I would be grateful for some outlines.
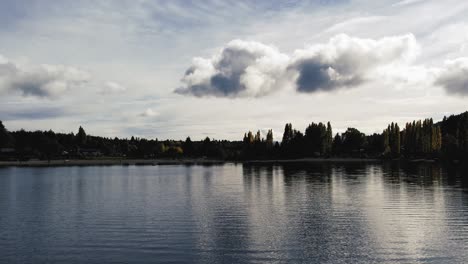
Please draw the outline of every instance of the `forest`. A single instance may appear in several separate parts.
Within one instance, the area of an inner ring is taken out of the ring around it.
[[[414,121],[401,126],[396,123],[391,123],[380,133],[366,135],[355,128],[348,128],[345,132],[333,134],[332,123],[312,123],[305,128],[304,132],[294,129],[291,123],[285,125],[281,143],[274,140],[273,131],[269,130],[264,138],[258,130],[255,134],[248,130],[240,141],[214,140],[207,137],[201,141],[192,141],[190,137],[185,140],[168,140],[148,139],[135,137],[127,138],[110,138],[88,135],[83,128],[79,127],[77,133],[56,133],[52,131],[8,131],[0,120],[0,160],[18,160],[25,161],[35,159],[45,160],[64,159],[130,158],[153,159],[181,159],[200,158],[224,160],[257,160],[280,159],[317,158],[329,158],[333,157],[346,158],[412,159],[468,160],[468,111],[462,114],[445,117],[439,122],[435,122],[431,119]]]

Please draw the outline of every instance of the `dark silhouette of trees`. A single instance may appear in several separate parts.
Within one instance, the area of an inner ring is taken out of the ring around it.
[[[264,159],[269,157],[273,157],[275,154],[275,147],[273,135],[273,131],[269,129],[265,138],[261,138],[261,133],[259,130],[255,135],[250,131],[244,134],[243,145],[243,149],[241,155],[242,157],[252,159]]]
[[[193,141],[189,136],[184,140],[169,140],[147,139],[135,137],[128,138],[109,138],[87,135],[83,127],[79,127],[77,134],[69,133],[56,133],[52,131],[28,131],[22,130],[9,132],[0,120],[0,159],[17,159],[22,160],[33,159],[94,158],[100,156],[126,158],[199,158],[239,160],[246,159],[274,159],[281,158],[285,159],[311,157],[358,157],[391,158],[440,158],[448,160],[468,160],[468,112],[446,117],[436,124],[430,119],[408,122],[402,130],[397,123],[392,123],[380,134],[375,133],[367,136],[355,128],[349,128],[343,133],[337,133],[334,137],[331,123],[311,123],[305,129],[304,133],[293,128],[291,122],[285,125],[281,142],[274,141],[273,130],[268,130],[263,138],[261,131],[245,133],[242,141],[213,140],[208,137],[200,141]]]
[[[364,151],[367,143],[365,134],[354,128],[349,128],[341,135],[342,143],[342,147],[341,145],[342,151],[343,153],[354,156],[361,156],[361,155]]]
[[[333,141],[333,134],[332,127],[330,122],[327,122],[327,128],[325,138],[325,143],[324,141],[325,146],[323,154],[327,155],[327,156],[331,155],[332,151]]]
[[[284,144],[286,145],[290,143],[294,136],[294,132],[292,128],[292,124],[291,123],[287,123],[285,126],[285,127],[282,140],[282,144]]]
[[[190,137],[187,137],[183,145],[183,151],[187,157],[188,156],[191,157],[195,155],[195,152],[194,145]]]
[[[266,138],[266,143],[267,149],[272,149],[274,145],[273,130],[269,129],[271,130],[268,130]]]
[[[398,157],[400,156],[401,146],[401,142],[400,129],[398,125],[398,124],[392,122],[383,132],[383,143],[384,143],[383,147],[384,155],[391,157]]]
[[[291,123],[286,123],[283,135],[283,140],[281,143],[281,156],[285,158],[296,158],[304,156],[306,152],[306,146],[303,144],[305,143],[304,136],[300,131],[293,129]]]
[[[377,157],[383,153],[384,153],[385,148],[384,139],[384,133],[380,134],[376,133],[373,134],[368,136],[366,136],[367,146],[366,144],[366,149],[365,151],[366,155],[373,157]]]
[[[442,136],[441,145],[441,150],[443,158],[452,159],[462,159],[468,157],[468,111],[459,115],[453,115],[448,117],[444,117],[443,121],[439,123]]]
[[[14,144],[14,140],[10,133],[8,131],[3,124],[1,120],[0,123],[0,148],[12,147]]]
[[[333,139],[332,147],[332,151],[333,155],[338,156],[340,156],[342,153],[343,141],[341,136],[338,132]]]
[[[80,125],[79,130],[76,136],[76,139],[79,146],[85,146],[87,140],[87,136],[84,129],[83,129]],[[132,139],[133,141],[133,136]]]
[[[434,124],[432,119],[426,119],[423,121],[414,121],[411,123],[407,123],[404,130],[401,132],[402,142],[403,146],[402,147],[404,153],[406,157],[429,157],[433,156],[436,157],[439,155],[442,148],[442,137],[441,126],[437,124]]]
[[[330,122],[328,122],[326,126],[322,123],[312,123],[306,128],[304,137],[305,141],[306,148],[307,148],[306,152],[308,156],[327,156],[331,155],[333,141],[332,130]]]

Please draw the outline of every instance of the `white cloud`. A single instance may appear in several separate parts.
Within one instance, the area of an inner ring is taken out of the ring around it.
[[[20,93],[25,96],[48,97],[56,97],[73,88],[78,87],[88,82],[91,77],[88,73],[73,67],[71,67],[60,65],[51,65],[47,64],[37,65],[30,65],[16,64],[7,60],[3,55],[0,59],[0,90],[7,92]]]
[[[368,16],[364,17],[360,17],[352,18],[348,20],[341,22],[340,22],[325,30],[325,32],[332,33],[344,33],[349,30],[354,29],[354,30],[362,28],[364,26],[369,26],[378,22],[384,21],[387,18],[384,16]]]
[[[250,96],[255,97],[267,95],[280,88],[278,80],[278,76],[284,73],[286,67],[289,59],[287,55],[280,53],[276,48],[258,42],[237,40],[234,40],[230,42],[210,59],[199,58],[195,58],[182,79],[184,86],[175,91],[180,94],[188,94],[196,96],[241,97],[245,97]]]
[[[341,34],[334,37],[326,44],[313,45],[306,49],[298,50],[294,53],[292,61],[289,68],[295,71],[295,79],[297,90],[303,92],[329,91],[344,88],[350,88],[358,86],[371,79],[375,79],[376,70],[384,66],[388,67],[391,66],[398,67],[402,64],[407,64],[414,60],[419,54],[420,50],[415,38],[412,34],[382,38],[377,40],[369,39],[354,38],[344,34]]]
[[[195,58],[191,66],[186,72],[182,80],[184,87],[177,89],[177,93],[197,96],[238,97],[257,97],[267,95],[293,84],[298,92],[309,92],[333,90],[345,87],[356,87],[372,77],[371,75],[377,67],[411,62],[419,53],[419,46],[412,34],[383,38],[378,40],[354,38],[343,34],[333,37],[327,44],[317,44],[301,50],[296,50],[292,56],[281,53],[275,48],[256,42],[250,42],[238,40],[231,41],[218,53],[214,55],[211,59]]]
[[[279,7],[279,1],[237,1],[233,4],[220,1],[177,1],[160,2],[126,0],[118,1],[41,1],[41,5],[32,5],[26,1],[0,0],[0,33],[1,53],[14,59],[14,65],[18,65],[22,55],[34,62],[46,62],[53,65],[64,64],[87,70],[100,81],[91,80],[77,89],[69,89],[55,100],[47,101],[47,105],[63,113],[61,118],[50,118],[37,122],[24,118],[20,121],[10,120],[7,126],[11,129],[67,129],[82,124],[94,134],[110,136],[129,136],[126,126],[145,128],[144,134],[151,137],[184,138],[189,135],[200,139],[207,135],[219,138],[238,139],[247,129],[272,128],[279,132],[274,136],[280,136],[286,122],[290,122],[300,130],[312,121],[331,121],[337,131],[353,125],[367,132],[379,131],[391,121],[406,122],[414,119],[466,111],[466,97],[447,95],[442,87],[434,86],[434,75],[428,68],[442,67],[444,60],[468,56],[466,30],[468,2],[456,0],[401,1],[400,5],[394,6],[395,0],[373,1],[368,0],[346,1],[287,1],[288,8]],[[364,76],[368,82],[360,84],[357,89],[343,89],[333,93],[321,92],[310,96],[293,92],[298,71],[290,68],[291,76],[264,74],[264,70],[251,71],[249,77],[244,79],[249,89],[234,96],[247,97],[239,100],[182,97],[172,94],[174,87],[188,88],[180,79],[194,55],[203,57],[201,63],[208,63],[207,69],[194,63],[200,74],[191,81],[195,83],[212,74],[213,47],[224,47],[229,40],[236,39],[252,40],[277,47],[280,53],[287,56],[289,66],[295,49],[305,49],[307,44],[321,43],[325,46],[336,33],[345,33],[350,36],[378,40],[386,36],[400,36],[409,32],[413,33],[424,51],[413,63],[400,62],[340,75]],[[15,113],[26,107],[31,113],[40,112],[45,103],[36,96],[23,97],[0,87],[0,119],[7,113]],[[122,85],[132,92],[117,92],[107,96],[95,96],[106,85],[103,81],[111,80]],[[158,121],[138,116],[146,109],[157,105]],[[258,90],[277,95],[254,100],[248,97],[264,95]],[[282,84],[270,91],[268,79]],[[27,10],[16,15],[11,8]],[[379,100],[392,100],[391,104]]]
[[[416,4],[427,0],[403,0],[396,3],[392,5],[395,7],[400,7]]]

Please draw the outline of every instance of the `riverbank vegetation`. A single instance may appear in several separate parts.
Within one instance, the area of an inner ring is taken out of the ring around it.
[[[264,138],[259,130],[255,133],[249,131],[244,134],[243,139],[238,141],[214,140],[209,138],[199,141],[192,141],[190,137],[185,140],[169,140],[147,139],[135,137],[128,138],[110,138],[88,135],[81,126],[76,133],[56,133],[52,131],[8,131],[0,120],[0,160],[25,160],[38,159],[42,160],[65,159],[93,159],[105,157],[150,159],[171,158],[201,158],[223,160],[255,160],[278,159],[319,158],[344,158],[431,159],[464,160],[468,159],[468,112],[457,115],[452,115],[439,122],[435,122],[431,119],[420,120],[407,123],[402,127],[398,124],[392,123],[380,133],[366,135],[355,128],[348,128],[345,132],[333,134],[332,123],[312,123],[305,128],[304,132],[294,129],[291,123],[286,124],[284,130],[281,141],[275,141],[272,130],[268,131]]]

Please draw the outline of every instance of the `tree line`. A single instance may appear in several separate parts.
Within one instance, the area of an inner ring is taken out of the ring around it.
[[[214,140],[208,137],[200,141],[192,141],[190,137],[185,140],[168,140],[148,139],[135,137],[127,138],[110,138],[87,135],[84,129],[80,126],[77,133],[56,133],[51,130],[47,131],[8,131],[0,120],[0,159],[5,160],[54,159],[69,159],[122,158],[203,158],[237,160],[260,159],[291,159],[313,157],[327,158],[331,157],[354,158],[400,158],[415,159],[422,158],[460,160],[468,158],[468,111],[462,114],[445,117],[442,121],[435,123],[430,119],[421,120],[410,122],[401,127],[396,123],[392,123],[380,133],[366,135],[355,128],[348,128],[345,132],[334,134],[331,123],[310,123],[303,132],[294,128],[290,122],[285,125],[281,142],[274,140],[273,130],[268,130],[264,138],[260,130],[255,133],[247,131],[241,141]]]

